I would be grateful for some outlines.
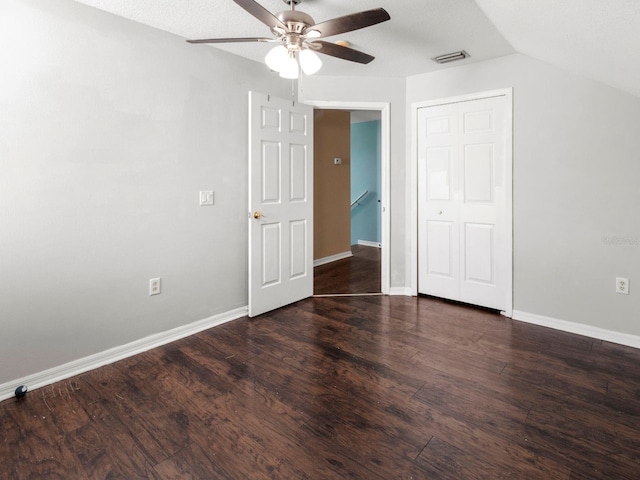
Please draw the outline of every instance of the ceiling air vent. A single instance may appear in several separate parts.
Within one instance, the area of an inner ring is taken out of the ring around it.
[[[466,51],[462,50],[462,51],[455,52],[435,57],[434,60],[438,63],[442,64],[451,62],[464,59],[470,56]]]

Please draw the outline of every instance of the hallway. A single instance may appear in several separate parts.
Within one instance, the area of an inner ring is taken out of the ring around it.
[[[380,293],[381,289],[381,249],[374,247],[359,245],[351,246],[353,257],[348,258],[315,267],[314,272],[314,295],[345,294]]]

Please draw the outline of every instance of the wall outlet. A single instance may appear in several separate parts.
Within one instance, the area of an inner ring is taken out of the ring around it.
[[[155,295],[157,295],[161,293],[161,278],[154,278],[149,280],[149,294],[150,296]]]
[[[629,279],[627,278],[620,277],[616,277],[616,293],[624,294],[628,295],[629,293]]]
[[[200,191],[199,194],[199,202],[200,206],[209,206],[214,205],[214,192],[212,191]]]

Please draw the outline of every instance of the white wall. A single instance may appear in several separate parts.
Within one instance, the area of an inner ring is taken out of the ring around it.
[[[407,98],[409,103],[514,86],[514,308],[520,311],[633,335],[640,335],[640,187],[640,99],[523,55],[513,55],[412,77],[407,79]],[[630,296],[614,293],[615,276],[630,277]]]
[[[405,139],[406,103],[405,80],[400,78],[344,77],[316,76],[302,77],[299,98],[301,102],[312,101],[341,102],[366,102],[379,103],[384,102],[390,104],[390,184],[390,236],[390,283],[392,289],[404,289],[406,283],[405,254],[408,250],[408,239],[405,234],[405,216],[406,160]]]
[[[0,227],[0,384],[160,332],[240,307],[247,304],[247,91],[255,90],[287,97],[292,87],[261,65],[210,48],[186,44],[183,39],[67,0],[3,0],[0,9]],[[198,190],[215,190],[215,207],[198,207]],[[148,280],[153,277],[162,277],[163,294],[148,297]]]

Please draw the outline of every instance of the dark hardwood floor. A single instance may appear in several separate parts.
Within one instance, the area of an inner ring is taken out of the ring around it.
[[[640,351],[596,340],[513,321],[490,312],[426,298],[371,296],[309,299],[251,320],[241,319],[59,383],[0,403],[0,478],[7,479],[433,479],[637,479],[640,474]]]
[[[314,268],[314,295],[377,293],[381,292],[381,250],[375,247],[356,245],[351,245],[352,257],[321,265]]]

